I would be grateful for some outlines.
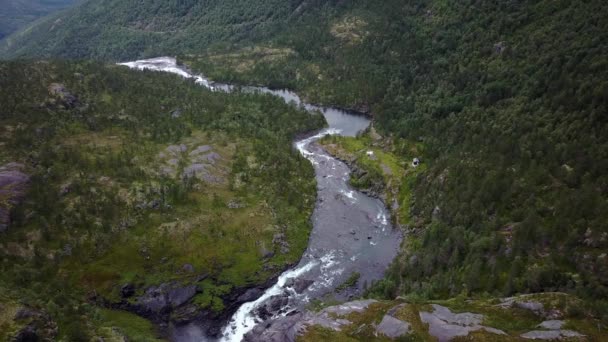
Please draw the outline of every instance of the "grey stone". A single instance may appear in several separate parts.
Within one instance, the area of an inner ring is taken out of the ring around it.
[[[197,291],[196,285],[189,285],[191,286],[173,288],[167,293],[168,303],[173,307],[177,307],[182,305],[187,302],[196,295]]]
[[[565,322],[561,320],[550,320],[540,323],[537,327],[544,329],[557,330],[559,330],[565,323]]]
[[[182,305],[187,302],[197,294],[197,287],[193,285],[182,287],[169,283],[165,283],[158,286],[154,286],[147,289],[144,295],[138,298],[136,303],[144,312],[159,313],[165,312],[171,309]]]
[[[530,301],[528,302],[515,302],[515,306],[519,308],[535,312],[536,313],[540,313],[544,311],[544,309],[543,304],[539,302]]]
[[[551,340],[561,340],[567,338],[582,338],[586,336],[575,331],[567,330],[536,330],[532,331],[519,335],[523,338],[528,339]]]
[[[466,312],[467,313],[453,313],[446,307],[435,304],[433,304],[433,313],[420,311],[420,319],[429,325],[429,334],[437,338],[439,342],[448,341],[459,336],[468,336],[469,332],[480,330],[485,330],[491,333],[503,335],[505,333],[501,330],[489,327],[482,326],[483,315]]]
[[[410,324],[391,316],[387,314],[383,318],[379,325],[377,326],[376,331],[390,338],[397,338],[404,335],[408,334],[410,329]]]
[[[286,280],[284,287],[293,288],[296,293],[300,294],[302,293],[315,282],[312,280],[297,278],[291,278]]]
[[[191,157],[208,152],[212,149],[212,147],[208,145],[203,145],[199,146],[195,149],[189,153],[190,158]]]
[[[252,301],[260,297],[263,293],[262,289],[256,288],[250,288],[252,289],[248,289],[245,293],[238,297],[237,302],[241,302],[243,303]]]

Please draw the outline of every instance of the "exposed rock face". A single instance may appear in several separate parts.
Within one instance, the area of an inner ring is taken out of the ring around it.
[[[24,307],[17,312],[14,318],[16,321],[29,322],[22,329],[15,334],[12,340],[14,342],[48,341],[54,341],[58,331],[56,324],[47,313],[40,311]]]
[[[270,318],[274,315],[281,313],[281,309],[287,305],[289,301],[289,297],[288,293],[284,292],[284,293],[270,297],[265,303],[258,308],[256,313],[261,319],[266,320]]]
[[[212,147],[208,145],[202,145],[194,147],[188,154],[190,147],[184,144],[179,145],[170,145],[162,152],[158,156],[163,162],[158,171],[162,175],[183,180],[189,180],[193,179],[202,181],[212,184],[217,184],[226,182],[223,176],[226,173],[217,162],[223,158],[217,153],[212,151]],[[184,165],[183,166],[180,173],[180,165]]]
[[[297,336],[304,333],[307,327],[315,325],[336,331],[340,331],[342,327],[351,323],[348,319],[340,318],[354,312],[363,312],[372,304],[377,302],[374,300],[360,300],[326,308],[317,313],[312,312],[296,313],[291,313],[284,317],[264,322],[255,327],[253,330],[246,334],[244,340],[250,342],[291,342],[296,340]]]
[[[149,317],[155,320],[161,321],[170,311],[184,304],[196,295],[197,291],[196,285],[182,286],[172,283],[166,283],[158,286],[154,286],[147,289],[143,295],[137,298],[136,302],[132,307],[133,311],[145,317]]]
[[[537,330],[533,331],[530,331],[519,336],[526,339],[551,340],[560,340],[568,338],[582,338],[585,336],[575,331],[567,330]]]
[[[298,278],[289,278],[285,283],[285,287],[292,288],[296,293],[300,294],[304,292],[307,288],[311,286],[314,282],[313,280],[302,279]]]
[[[569,330],[560,330],[565,323],[565,322],[561,320],[549,320],[541,323],[536,327],[538,328],[547,330],[536,330],[525,333],[519,336],[523,338],[528,339],[553,340],[559,340],[567,338],[582,338],[585,336],[575,331]]]
[[[386,336],[390,338],[396,338],[400,337],[409,333],[410,328],[410,324],[391,316],[389,314],[385,315],[380,323],[376,329],[377,332]]]
[[[25,168],[22,164],[14,163],[9,163],[0,167],[0,232],[7,230],[11,222],[11,209],[23,201],[29,181],[29,176],[21,171]]]
[[[60,83],[51,83],[48,87],[49,94],[53,97],[50,101],[49,105],[55,106],[59,106],[69,109],[74,108],[80,105],[78,98],[66,89],[64,85]]]
[[[547,320],[549,321],[545,321],[538,325],[539,328],[546,329],[554,330],[561,329],[561,328],[565,323],[564,321],[558,320]]]
[[[530,298],[529,299],[530,295],[522,295],[515,297],[503,298],[498,306],[505,309],[514,307],[530,311],[537,315],[546,319],[558,319],[562,317],[563,313],[558,310],[546,310],[543,304]]]
[[[420,312],[419,315],[423,323],[429,324],[429,333],[433,336],[437,338],[439,342],[448,341],[459,336],[466,336],[471,332],[479,330],[484,330],[494,334],[505,335],[505,332],[494,328],[482,326],[483,315],[471,313],[463,313],[453,314],[448,308],[436,304],[432,304],[433,308],[433,312]]]

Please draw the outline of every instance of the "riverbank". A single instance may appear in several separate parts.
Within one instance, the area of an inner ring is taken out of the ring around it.
[[[381,199],[390,210],[394,225],[405,230],[411,222],[410,207],[412,199],[413,181],[427,169],[427,165],[424,161],[424,146],[419,143],[414,143],[403,140],[390,139],[379,135],[372,127],[362,135],[355,137],[347,137],[329,136],[320,140],[319,144],[333,156],[346,163],[354,171],[349,181],[352,186],[373,197]],[[418,161],[414,166],[414,159]]]

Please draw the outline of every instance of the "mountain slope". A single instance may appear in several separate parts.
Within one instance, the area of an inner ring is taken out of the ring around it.
[[[2,0],[0,3],[0,8],[3,8],[0,12],[0,40],[37,19],[53,12],[69,7],[79,0]]]
[[[316,12],[332,6],[333,1],[328,1],[326,6],[325,1],[289,1],[271,0],[257,1],[254,7],[249,1],[241,0],[172,1],[101,0],[89,1],[78,7],[56,16],[51,16],[8,38],[0,49],[0,57],[44,57],[91,58],[109,60],[122,60],[140,57],[183,52],[199,52],[212,44],[220,43],[224,44],[263,37],[275,32],[290,20],[297,18],[300,13],[309,8]]]
[[[413,182],[403,181],[413,192],[396,206],[409,208],[412,219],[403,227],[410,233],[404,251],[385,281],[375,286],[373,293],[389,297],[413,293],[426,297],[445,298],[462,293],[510,294],[519,292],[566,291],[584,295],[605,316],[608,312],[608,271],[605,251],[608,246],[608,122],[605,114],[608,110],[608,19],[608,5],[602,1],[589,1],[575,4],[567,1],[485,2],[385,1],[381,4],[361,1],[341,15],[306,27],[297,26],[263,45],[227,51],[208,51],[198,56],[186,55],[181,60],[217,80],[291,87],[313,101],[372,111],[380,138],[363,137],[359,143],[349,143],[341,149],[362,145],[368,149],[382,148],[409,165],[413,156],[410,147],[416,143],[424,147],[416,150],[428,169]],[[288,55],[275,53],[288,48]]]
[[[215,93],[173,75],[136,71],[88,62],[0,62],[0,274],[0,340],[33,340],[88,341],[96,339],[153,341],[155,335],[151,323],[118,309],[130,311],[161,325],[171,320],[184,322],[203,315],[208,323],[230,314],[243,292],[269,281],[299,259],[307,245],[316,191],[313,166],[291,148],[294,135],[323,127],[323,118],[286,105],[282,100],[263,95]],[[171,300],[158,301],[168,295]]]
[[[369,111],[374,117],[377,133],[335,148],[343,151],[353,146],[381,150],[402,165],[410,165],[412,156],[420,156],[426,169],[413,180],[403,174],[398,192],[409,196],[398,196],[396,206],[409,221],[401,226],[409,235],[403,251],[384,281],[372,287],[371,295],[392,298],[403,295],[437,298],[488,293],[497,296],[528,292],[563,291],[580,295],[593,307],[595,314],[608,320],[608,272],[606,250],[608,246],[608,65],[608,2],[597,0],[574,2],[562,0],[498,1],[389,0],[260,2],[254,7],[243,1],[180,2],[180,6],[150,2],[143,4],[105,0],[88,4],[32,27],[31,31],[12,37],[3,48],[3,56],[31,56],[87,57],[113,60],[158,54],[179,53],[183,62],[217,80],[293,88],[312,101]]]

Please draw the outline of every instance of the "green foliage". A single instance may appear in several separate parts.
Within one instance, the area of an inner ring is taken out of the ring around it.
[[[0,13],[0,40],[39,18],[51,13],[68,7],[79,1],[80,0],[7,0],[2,2],[2,13]]]
[[[265,45],[276,49],[289,48],[292,52],[279,60],[260,58],[246,48],[229,51],[209,51],[199,57],[186,56],[182,59],[216,79],[287,86],[304,94],[309,100],[352,108],[372,108],[376,129],[388,136],[423,142],[429,169],[412,183],[412,233],[403,254],[388,274],[381,293],[414,293],[437,298],[486,291],[496,295],[555,290],[574,292],[596,301],[606,298],[608,274],[603,253],[607,245],[607,128],[603,115],[608,106],[605,90],[608,69],[603,57],[608,53],[608,22],[602,14],[608,10],[604,1],[591,1],[575,4],[565,1],[510,3],[422,1],[407,2],[391,1],[375,2],[359,1],[323,16],[301,17],[316,25],[306,29],[297,24]],[[347,40],[331,31],[349,17],[356,17],[365,23],[361,40]],[[247,68],[247,61],[257,57],[257,63]]]
[[[352,272],[350,276],[341,284],[335,289],[338,292],[340,292],[354,286],[358,283],[360,277],[360,273],[358,272]]]
[[[285,104],[279,99],[266,95],[213,93],[181,78],[161,73],[131,71],[126,68],[87,62],[0,62],[0,139],[3,149],[1,164],[20,161],[31,178],[25,201],[15,209],[11,226],[2,236],[0,251],[0,284],[17,292],[17,297],[48,312],[59,325],[59,337],[68,340],[88,340],[106,334],[104,319],[119,326],[121,333],[133,339],[147,340],[139,322],[131,330],[125,327],[128,317],[97,318],[96,310],[87,304],[87,295],[94,293],[110,301],[119,300],[121,284],[132,283],[141,291],[148,286],[172,281],[193,282],[201,275],[208,277],[196,302],[217,312],[224,309],[221,297],[238,287],[262,283],[288,265],[297,261],[306,247],[316,192],[313,167],[292,148],[293,138],[300,133],[318,129],[324,125],[323,118]],[[209,145],[219,158],[207,167],[211,180],[188,179],[179,176],[190,161],[191,150],[204,145]],[[263,260],[263,248],[274,250],[272,239],[277,230],[284,232],[291,250]],[[182,145],[188,150],[183,155],[167,157],[171,145],[180,150]],[[162,169],[175,160],[175,170],[167,173]],[[229,201],[242,202],[242,207],[228,208]],[[184,270],[184,264],[191,264],[194,272]],[[177,108],[182,112],[178,118],[171,115]]]

